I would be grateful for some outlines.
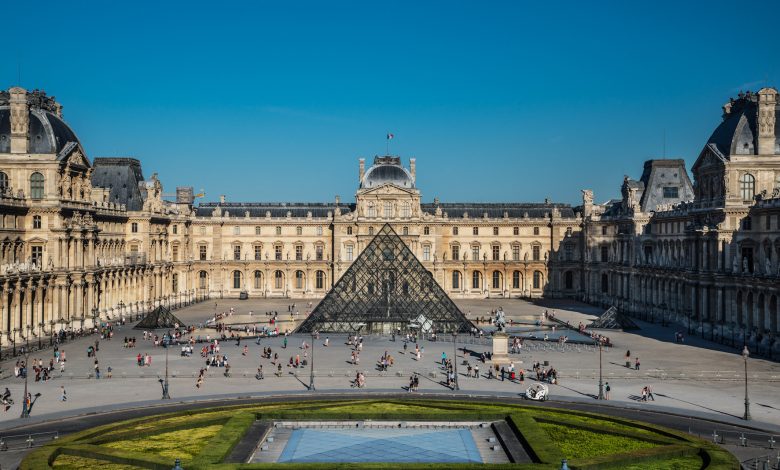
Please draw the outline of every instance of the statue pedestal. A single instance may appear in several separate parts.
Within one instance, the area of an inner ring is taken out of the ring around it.
[[[499,366],[508,364],[511,362],[508,355],[508,335],[505,333],[495,333],[493,336],[493,348],[491,361],[493,365]]]

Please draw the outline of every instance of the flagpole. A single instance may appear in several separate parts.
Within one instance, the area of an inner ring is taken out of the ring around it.
[[[389,142],[390,138],[389,137],[389,133],[387,133],[386,136],[386,155],[389,155]]]

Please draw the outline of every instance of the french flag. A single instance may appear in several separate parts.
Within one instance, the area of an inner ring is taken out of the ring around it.
[[[394,138],[394,134],[388,133],[387,136],[387,140],[392,140]]]

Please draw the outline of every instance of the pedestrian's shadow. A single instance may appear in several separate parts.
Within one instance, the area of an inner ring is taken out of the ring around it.
[[[691,402],[677,398],[664,394],[654,392],[655,396],[663,397],[678,401],[695,406],[714,412],[739,419],[743,418],[740,416],[728,413],[708,407],[702,405],[698,403]]]

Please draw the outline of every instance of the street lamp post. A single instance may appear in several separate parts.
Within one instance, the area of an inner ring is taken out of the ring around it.
[[[169,335],[164,339],[165,353],[165,376],[164,380],[162,384],[162,398],[163,400],[171,398],[169,394],[168,366],[168,357],[171,337]]]
[[[311,362],[310,369],[310,376],[309,391],[315,391],[314,380],[314,365],[315,343],[315,332],[311,333],[312,344],[311,342],[312,348]]]
[[[454,373],[454,390],[459,390],[458,378],[457,365],[457,331],[453,331],[452,336],[453,334],[453,345],[454,351],[453,355]]]
[[[748,380],[747,363],[749,355],[749,351],[746,344],[742,352],[742,356],[744,360],[745,378],[745,410],[744,414],[743,419],[747,421],[751,420],[750,409],[750,405],[748,393]]]
[[[39,327],[38,339],[39,345],[39,350],[42,349],[42,337],[41,339],[43,332],[43,323],[41,322],[40,321],[38,325]]]
[[[24,391],[22,399],[22,410],[20,418],[24,419],[29,418],[30,412],[27,402],[28,388],[29,364],[29,351],[25,350],[24,356],[25,358],[24,369],[25,367],[24,386]]]
[[[599,373],[598,396],[598,400],[603,400],[604,398],[603,376],[602,359],[602,354],[603,344],[599,339]]]

